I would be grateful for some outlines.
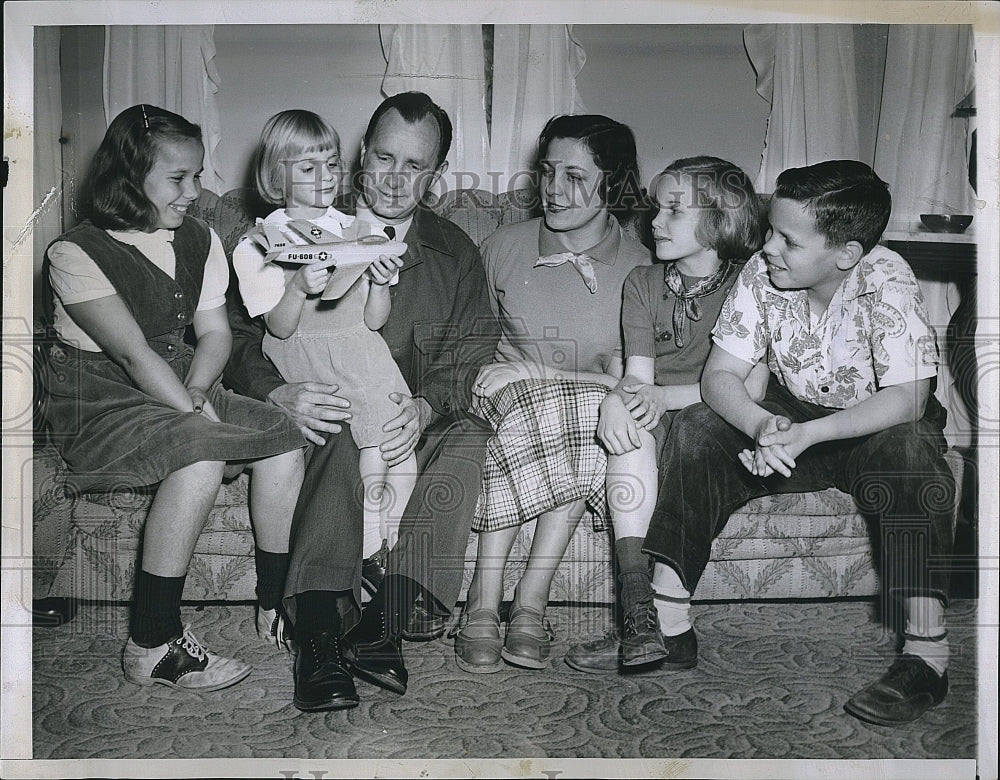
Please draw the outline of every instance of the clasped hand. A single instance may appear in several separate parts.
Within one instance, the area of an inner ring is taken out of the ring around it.
[[[639,382],[634,382],[620,387],[621,393],[614,391],[608,393],[601,405],[597,432],[599,438],[611,454],[621,455],[640,447],[639,430],[650,431],[656,427],[665,410],[665,404],[661,394],[655,385]]]
[[[759,424],[755,437],[755,450],[745,449],[739,453],[740,461],[750,473],[758,476],[765,477],[777,472],[789,478],[796,465],[795,458],[813,443],[809,438],[807,425],[800,423],[794,423],[788,418],[781,415],[770,415]]]

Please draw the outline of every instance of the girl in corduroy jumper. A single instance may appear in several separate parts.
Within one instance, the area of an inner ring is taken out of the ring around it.
[[[130,633],[123,655],[124,676],[133,683],[202,691],[221,689],[242,680],[252,670],[247,664],[208,652],[180,619],[180,601],[194,548],[218,493],[228,463],[253,463],[249,505],[255,534],[259,625],[274,617],[286,574],[289,527],[302,476],[304,440],[296,425],[281,410],[222,390],[219,379],[230,353],[231,337],[224,300],[230,271],[219,237],[203,222],[186,214],[199,195],[204,148],[199,127],[178,115],[145,103],[125,110],[112,121],[91,165],[81,202],[85,219],[47,249],[52,298],[52,326],[58,338],[48,349],[46,420],[70,470],[69,485],[81,492],[156,488],[144,528],[140,560],[135,577]]]

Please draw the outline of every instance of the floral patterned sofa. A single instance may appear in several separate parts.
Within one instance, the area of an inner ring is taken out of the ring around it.
[[[699,600],[762,598],[773,599],[872,596],[879,591],[868,528],[850,496],[831,488],[820,492],[774,496],[751,501],[733,514],[723,534],[714,542],[711,561],[694,595]],[[34,542],[34,598],[67,597],[76,599],[122,601],[130,598],[141,530],[152,494],[141,491],[73,496],[64,489],[65,464],[40,430],[36,440],[33,486]],[[246,474],[223,485],[196,548],[185,589],[186,600],[254,600],[253,542],[247,510]],[[553,582],[552,601],[610,603],[613,597],[609,534],[594,532],[586,521],[580,524]],[[433,208],[460,226],[478,243],[499,226],[534,216],[534,200],[526,190],[494,195],[477,189],[447,192]],[[245,190],[233,190],[220,197],[205,191],[194,212],[215,227],[229,252],[252,219],[254,209]],[[506,571],[506,595],[509,599],[527,559],[533,524],[526,524],[518,537]],[[476,536],[471,533],[465,561],[466,586],[471,577],[476,551]],[[626,228],[637,238],[648,240],[648,220],[638,219]],[[955,450],[946,457],[960,485],[964,462]]]

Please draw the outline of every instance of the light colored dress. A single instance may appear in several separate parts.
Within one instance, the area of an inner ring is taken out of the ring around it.
[[[387,397],[393,392],[410,395],[409,389],[385,342],[379,334],[368,328],[363,319],[368,290],[367,276],[362,276],[341,299],[324,301],[319,294],[307,297],[296,332],[284,340],[266,333],[262,346],[264,354],[272,361],[287,382],[317,382],[339,385],[338,394],[351,402],[350,431],[359,448],[378,446],[390,436],[381,430],[384,424],[399,414],[401,408]],[[265,268],[254,268],[252,262],[264,267],[263,254],[250,240],[243,240],[234,253],[234,264],[242,291],[248,282],[256,288],[254,294],[259,299],[263,272],[268,271],[270,286],[281,285],[274,299],[275,304],[298,267],[285,267],[280,278],[271,270],[279,268],[272,264]],[[354,219],[332,209],[325,220],[311,220],[339,234],[337,222],[344,226]],[[289,220],[283,209],[268,215],[264,222],[280,224]],[[250,310],[250,302],[247,307],[252,316],[262,312]]]

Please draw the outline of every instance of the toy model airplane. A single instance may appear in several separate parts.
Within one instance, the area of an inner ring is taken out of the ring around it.
[[[342,238],[308,220],[293,220],[285,224],[258,224],[246,234],[264,250],[266,262],[297,264],[333,261],[330,278],[322,295],[324,300],[341,298],[374,260],[383,255],[397,257],[406,252],[407,244],[387,238],[368,223],[356,220],[344,229]]]

